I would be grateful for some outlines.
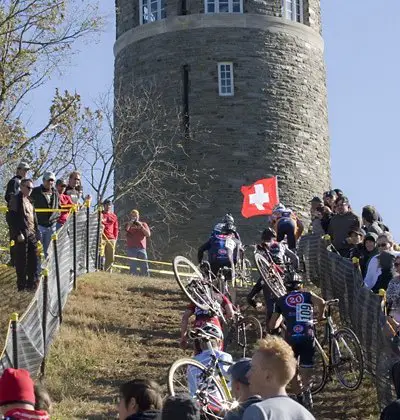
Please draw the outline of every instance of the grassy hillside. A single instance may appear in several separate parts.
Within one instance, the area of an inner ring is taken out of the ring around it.
[[[71,296],[67,305],[63,324],[59,336],[53,345],[47,362],[46,383],[55,402],[53,419],[98,419],[115,418],[119,385],[125,381],[139,377],[149,377],[165,385],[168,367],[170,363],[185,354],[178,346],[180,316],[186,305],[182,294],[173,280],[136,278],[114,274],[97,273],[86,276],[79,281],[78,291]],[[319,420],[336,420],[376,419],[375,403],[376,397],[367,380],[362,388],[354,393],[343,391],[336,382],[328,385],[325,392],[316,397],[315,417]]]

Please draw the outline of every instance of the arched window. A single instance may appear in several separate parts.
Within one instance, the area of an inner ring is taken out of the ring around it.
[[[303,23],[304,19],[303,18],[303,0],[282,0],[282,17],[295,22]]]

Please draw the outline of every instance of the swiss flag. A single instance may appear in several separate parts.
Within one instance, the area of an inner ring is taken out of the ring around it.
[[[246,218],[261,215],[271,215],[274,207],[279,203],[278,195],[277,180],[276,176],[271,178],[262,179],[249,186],[242,186],[241,191],[244,197],[242,209],[242,215]]]

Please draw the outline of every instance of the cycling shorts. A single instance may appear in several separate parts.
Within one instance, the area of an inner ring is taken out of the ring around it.
[[[289,339],[288,342],[292,348],[294,352],[296,359],[299,359],[299,366],[303,368],[313,368],[314,364],[315,346],[315,339],[312,337],[303,337],[305,338]]]

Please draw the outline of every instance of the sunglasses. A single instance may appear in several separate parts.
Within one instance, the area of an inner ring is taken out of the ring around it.
[[[382,244],[377,244],[378,247],[382,247],[382,248],[387,246],[389,244],[387,243],[380,243]]]
[[[29,189],[27,190],[32,190],[33,188],[34,187],[26,186],[25,184],[25,188]]]

